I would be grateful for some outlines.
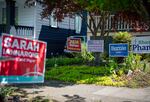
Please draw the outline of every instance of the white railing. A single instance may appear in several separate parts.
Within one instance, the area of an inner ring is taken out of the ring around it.
[[[34,37],[34,27],[24,26],[17,25],[15,26],[11,26],[10,33],[10,34],[23,37],[32,38]],[[3,26],[1,23],[0,28],[0,33],[7,33],[6,30],[6,25],[3,24]]]
[[[139,23],[138,21],[136,24],[139,25],[135,28],[134,29],[133,22],[131,21],[128,22],[124,20],[124,19],[120,17],[120,18],[114,21],[114,15],[110,15],[110,16],[106,22],[105,26],[105,30],[109,30],[110,32],[117,31],[134,31],[134,30],[139,28],[141,31],[141,29],[146,31],[149,30],[149,26],[144,24],[143,26],[142,24],[142,28]],[[101,16],[95,16],[94,18],[96,26],[97,24],[98,26],[98,23],[100,19]],[[88,17],[88,24],[89,24],[92,29],[93,27],[93,25],[91,21],[90,17]],[[101,31],[101,28],[99,28],[98,31]],[[89,32],[90,32],[89,28],[88,31]]]
[[[34,35],[34,27],[24,26],[15,26],[16,32],[17,37],[18,36],[29,37],[33,37]]]

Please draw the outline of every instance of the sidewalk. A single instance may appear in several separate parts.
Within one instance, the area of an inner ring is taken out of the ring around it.
[[[114,87],[99,86],[93,85],[82,85],[70,84],[66,84],[54,81],[49,81],[51,82],[47,82],[41,85],[36,85],[18,86],[20,87],[28,93],[35,93],[33,94],[29,94],[29,97],[42,96],[44,96],[49,99],[53,99],[58,101],[59,102],[150,102],[150,87],[148,88],[133,89],[121,87],[120,88]]]

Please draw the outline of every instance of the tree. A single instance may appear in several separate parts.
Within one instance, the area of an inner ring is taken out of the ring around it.
[[[150,0],[27,0],[26,5],[30,6],[35,2],[39,2],[43,7],[42,17],[48,17],[52,12],[56,15],[53,16],[58,19],[57,20],[61,21],[65,16],[71,16],[75,14],[78,14],[84,21],[85,19],[80,12],[87,11],[90,18],[93,26],[92,27],[88,24],[87,20],[86,22],[89,29],[94,37],[95,39],[98,33],[98,29],[101,28],[100,35],[101,37],[105,36],[105,34],[109,33],[109,30],[106,31],[105,29],[105,25],[107,20],[112,13],[116,16],[113,18],[117,19],[118,17],[122,17],[126,19],[127,21],[131,20],[135,21],[139,21],[144,18],[144,21],[148,21],[146,20],[149,19],[149,15],[147,11],[147,9],[144,5],[145,1],[146,1],[147,4],[149,1]],[[95,53],[95,62],[98,62],[95,64],[98,64],[100,62],[99,53]],[[94,19],[94,16],[100,16],[100,20],[99,21],[97,25]],[[134,24],[133,26],[135,26]]]

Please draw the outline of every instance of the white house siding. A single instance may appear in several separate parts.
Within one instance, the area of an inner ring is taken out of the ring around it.
[[[18,25],[27,26],[32,26],[33,28],[34,24],[34,9],[36,8],[32,7],[31,8],[27,7],[25,9],[24,6],[20,5],[18,7]]]
[[[35,7],[29,7],[25,6],[25,1],[27,0],[14,0],[16,1],[15,5],[18,9],[18,25],[25,26],[29,26],[33,27],[34,25],[34,11]]]
[[[36,18],[35,22],[35,26],[36,32],[35,31],[36,35],[35,38],[38,39],[39,37],[39,36],[41,29],[42,25],[50,26],[49,25],[49,19],[43,19],[41,18],[42,6],[40,6],[37,2],[35,9],[36,9],[35,12],[35,18],[36,16],[35,20]]]
[[[33,28],[34,24],[34,14],[33,16],[34,12],[34,7],[30,7],[29,9],[29,7],[25,7],[24,2],[26,1],[24,0],[16,0],[15,6],[18,7],[18,25],[27,26],[32,26]],[[0,2],[0,25],[2,22],[2,8],[6,8],[6,5],[5,0],[4,2]]]
[[[36,10],[35,9],[36,14],[35,12],[36,16],[35,14],[36,18],[36,25],[35,23],[36,27],[35,25],[36,33],[36,39],[38,39],[41,29],[42,25],[51,26],[50,23],[50,18],[46,18],[42,19],[41,16],[42,9],[41,5],[37,3],[35,8]],[[71,17],[66,17],[60,22],[58,22],[58,28],[69,29],[74,30],[75,28],[75,18],[73,17],[69,18]]]
[[[75,18],[73,17],[69,18],[71,17],[66,17],[60,22],[58,22],[58,27],[61,28],[74,30],[75,28]]]

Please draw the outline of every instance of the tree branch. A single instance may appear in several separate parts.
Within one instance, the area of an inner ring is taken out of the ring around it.
[[[94,35],[94,31],[90,26],[87,21],[85,17],[83,17],[80,13],[78,14],[86,23],[86,24],[90,30],[92,34],[93,35]]]
[[[96,26],[95,21],[91,13],[89,11],[89,15],[93,24],[93,28],[96,29]]]

